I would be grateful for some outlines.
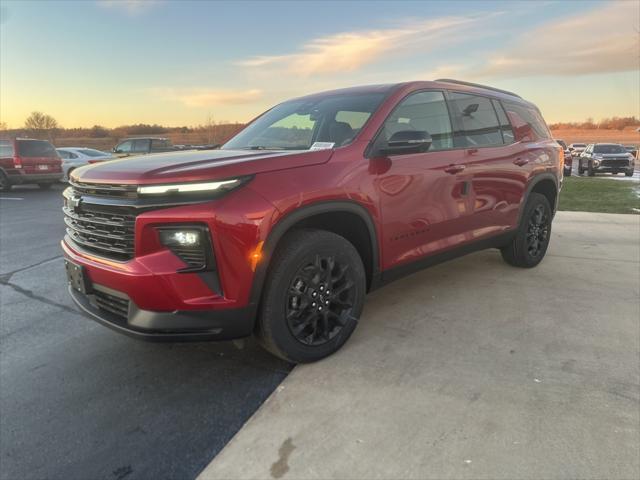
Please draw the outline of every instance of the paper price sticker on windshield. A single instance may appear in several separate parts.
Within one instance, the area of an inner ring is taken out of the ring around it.
[[[310,150],[316,150],[331,149],[336,144],[333,142],[315,142],[311,145]]]

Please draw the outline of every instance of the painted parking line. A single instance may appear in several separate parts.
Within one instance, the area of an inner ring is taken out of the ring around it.
[[[0,200],[5,200],[20,201],[24,200],[24,198],[14,197],[0,197]]]

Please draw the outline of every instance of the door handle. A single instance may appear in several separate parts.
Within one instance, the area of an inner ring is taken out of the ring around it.
[[[455,174],[463,171],[466,167],[465,165],[454,165],[456,164],[448,166],[444,170],[445,172],[451,174]]]
[[[529,163],[529,160],[527,159],[522,158],[518,158],[514,160],[513,163],[518,166],[523,166]]]

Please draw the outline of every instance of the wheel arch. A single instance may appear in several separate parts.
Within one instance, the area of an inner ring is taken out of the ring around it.
[[[528,185],[525,193],[524,200],[521,205],[520,211],[518,217],[518,226],[519,224],[526,204],[531,193],[539,193],[545,196],[549,202],[553,213],[555,216],[559,194],[558,181],[557,176],[551,173],[543,173],[535,176]]]
[[[265,241],[262,251],[263,257],[255,272],[250,297],[250,303],[256,311],[260,302],[263,288],[273,255],[279,243],[286,234],[295,228],[316,228],[330,231],[344,237],[354,245],[361,257],[367,274],[367,289],[372,290],[377,285],[379,277],[379,256],[378,241],[374,222],[369,212],[363,206],[353,201],[342,200],[315,203],[299,208],[288,214],[277,222],[270,231]]]

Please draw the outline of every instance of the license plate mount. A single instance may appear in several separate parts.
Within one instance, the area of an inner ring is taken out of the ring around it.
[[[81,293],[86,295],[90,291],[90,287],[83,266],[74,263],[68,260],[65,260],[65,266],[67,277],[68,283],[72,288]]]

